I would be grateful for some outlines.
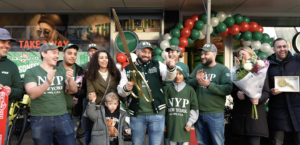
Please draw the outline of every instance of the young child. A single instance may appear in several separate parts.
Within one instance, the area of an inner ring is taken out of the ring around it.
[[[193,88],[184,82],[184,80],[187,76],[187,72],[181,68],[181,64],[176,64],[177,72],[176,78],[174,80],[173,84],[166,87],[165,93],[167,106],[166,115],[166,138],[170,141],[170,145],[188,145],[188,142],[190,142],[190,134],[191,126],[197,121],[199,113],[198,109],[198,103],[196,94]]]
[[[96,101],[96,95],[89,95],[89,99],[90,101],[88,105],[87,106],[87,115],[94,123],[92,130],[92,136],[91,140],[90,145],[124,145],[124,142],[122,138],[122,134],[130,134],[130,130],[128,125],[125,121],[127,114],[124,110],[120,110],[119,103],[119,98],[117,94],[113,92],[110,93],[108,93],[105,97],[105,106],[100,105],[100,110],[96,108],[95,99]]]

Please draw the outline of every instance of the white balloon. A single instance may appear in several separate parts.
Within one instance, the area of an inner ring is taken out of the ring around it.
[[[227,11],[226,14],[227,17],[233,17],[233,15],[231,11]]]
[[[169,41],[167,40],[163,40],[162,42],[161,40],[160,47],[163,51],[164,50],[169,47],[170,47]]]
[[[243,39],[243,45],[248,47],[249,46],[251,45],[251,41],[244,41]]]
[[[221,11],[219,11],[216,15],[216,16],[219,20],[219,22],[223,22],[227,17],[225,12]]]
[[[259,50],[261,47],[261,42],[259,41],[253,41],[252,43],[251,41],[251,46],[253,50]]]
[[[168,33],[167,33],[163,36],[163,40],[170,40],[172,38],[170,34]]]
[[[200,31],[199,30],[200,35],[198,39],[202,40],[203,39],[205,38],[205,35]]]
[[[205,24],[203,29],[201,31],[205,36],[206,32],[207,24]],[[213,31],[213,27],[210,25],[208,33],[211,34]]]
[[[212,27],[216,27],[219,23],[219,19],[217,17],[213,17],[212,19],[211,17],[211,25]]]
[[[135,53],[130,53],[132,61],[135,62],[138,57],[137,56]]]
[[[269,56],[273,54],[274,52],[272,47],[271,50],[265,53],[269,54],[267,55]]]
[[[263,43],[260,49],[261,49],[262,52],[268,52],[272,50],[272,49],[270,45],[271,44],[265,43]]]
[[[116,66],[119,71],[122,71],[122,64],[118,63],[116,63]]]
[[[161,53],[161,57],[165,60],[165,56],[166,54],[168,58],[169,56],[168,52],[164,51]]]

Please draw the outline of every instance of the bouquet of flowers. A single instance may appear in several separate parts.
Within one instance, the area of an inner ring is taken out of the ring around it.
[[[250,98],[260,98],[262,94],[262,91],[267,72],[269,65],[269,61],[267,60],[259,60],[256,55],[253,51],[251,58],[247,59],[244,55],[240,56],[240,58],[235,57],[235,65],[232,69],[231,74],[231,79],[234,84]],[[257,106],[253,104],[252,109],[252,118],[254,119],[258,119],[256,107]]]

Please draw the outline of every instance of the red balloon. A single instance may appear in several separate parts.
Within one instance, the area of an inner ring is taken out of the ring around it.
[[[124,62],[122,65],[122,71],[124,68],[125,67],[130,64],[128,63],[130,62]]]
[[[182,53],[186,52],[185,51],[185,47],[179,47]]]
[[[120,53],[116,56],[117,62],[118,62],[122,64],[125,62],[126,62],[127,58],[125,54],[121,53]]]
[[[229,28],[231,34],[233,35],[237,35],[240,31],[239,25],[235,24]]]
[[[240,30],[242,32],[248,31],[249,29],[249,24],[247,22],[243,22],[239,24]]]
[[[228,36],[230,33],[229,28],[226,28],[226,31],[220,34],[222,34],[222,36]]]
[[[255,22],[250,22],[249,25],[249,31],[252,33],[256,31],[258,31],[258,24]]]
[[[260,25],[258,25],[258,32],[259,30],[262,34],[264,30],[262,26]]]
[[[179,42],[179,47],[186,47],[188,45],[188,41],[187,38],[183,37],[180,37],[179,40],[180,44]]]
[[[184,26],[190,29],[193,29],[194,25],[194,21],[191,19],[187,19],[184,24]]]
[[[199,20],[199,16],[195,14],[191,16],[191,18],[193,21],[194,22],[198,21]]]
[[[181,30],[181,37],[186,37],[186,38],[190,36],[191,32],[189,28],[185,27],[182,29]]]

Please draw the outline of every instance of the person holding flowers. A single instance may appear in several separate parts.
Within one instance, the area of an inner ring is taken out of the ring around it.
[[[237,135],[240,140],[242,145],[260,145],[260,137],[268,137],[269,135],[267,121],[266,117],[265,104],[269,97],[269,88],[268,77],[266,76],[263,83],[262,90],[260,98],[251,98],[244,93],[240,88],[233,84],[233,89],[231,93],[233,100],[234,104],[232,114],[232,132]],[[266,66],[265,62],[262,60],[256,60],[256,64],[253,68],[253,64],[254,59],[257,59],[255,54],[250,47],[243,47],[237,50],[237,54],[238,58],[234,58],[240,63],[245,63],[243,65],[245,70],[254,70],[256,73],[260,69]],[[252,105],[256,105],[258,117],[257,119],[252,119]],[[243,61],[239,62],[239,58]]]

